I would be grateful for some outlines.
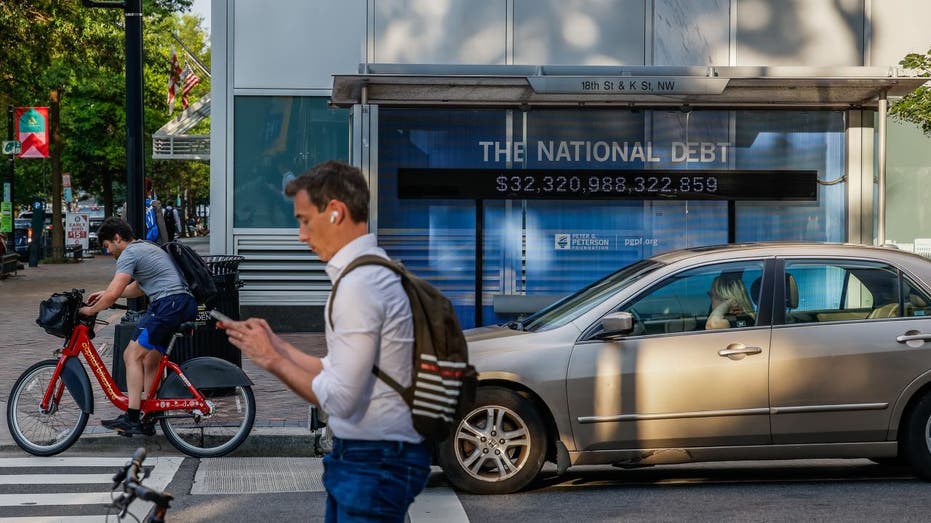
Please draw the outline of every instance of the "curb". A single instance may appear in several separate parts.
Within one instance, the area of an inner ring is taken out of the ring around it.
[[[233,452],[227,456],[234,457],[319,457],[315,450],[317,435],[305,428],[295,427],[254,427],[248,438]],[[91,452],[95,453],[114,452],[130,455],[137,447],[144,446],[150,455],[184,455],[176,449],[158,432],[154,437],[125,437],[110,433],[94,433],[86,431],[64,454],[76,452]],[[13,452],[24,452],[12,441],[2,441],[0,445],[0,453]]]

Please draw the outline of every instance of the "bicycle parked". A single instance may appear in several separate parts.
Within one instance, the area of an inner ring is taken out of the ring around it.
[[[141,482],[151,474],[150,469],[143,469],[142,464],[146,456],[146,449],[141,447],[134,452],[131,460],[114,474],[111,492],[115,492],[117,488],[122,487],[122,493],[112,499],[111,508],[116,508],[118,511],[116,516],[117,520],[122,520],[127,515],[130,504],[137,499],[152,502],[154,505],[142,523],[163,523],[173,497],[170,493],[155,490],[145,487]],[[106,519],[109,520],[109,511]],[[142,472],[142,478],[138,477]]]
[[[128,408],[128,397],[118,387],[91,340],[97,320],[78,316],[77,311],[83,304],[83,289],[73,289],[64,293],[57,293],[44,302],[40,314],[41,325],[51,334],[66,338],[63,347],[53,352],[56,358],[38,362],[25,371],[14,384],[9,397],[7,420],[12,437],[22,449],[33,455],[48,456],[58,454],[73,445],[83,432],[94,405],[91,383],[78,357],[83,355],[108,400],[122,412]],[[234,450],[248,437],[254,422],[256,406],[251,381],[238,366],[216,357],[196,357],[179,365],[169,360],[175,341],[194,332],[194,322],[186,322],[180,326],[160,362],[156,376],[141,403],[142,422],[152,427],[158,421],[164,435],[173,446],[183,453],[199,458],[223,456]]]

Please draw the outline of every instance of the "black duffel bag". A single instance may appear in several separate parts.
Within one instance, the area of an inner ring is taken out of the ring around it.
[[[77,317],[77,312],[80,307],[82,298],[80,293],[72,291],[63,293],[55,293],[49,298],[40,302],[39,313],[36,323],[49,334],[63,338],[69,337],[74,329]]]

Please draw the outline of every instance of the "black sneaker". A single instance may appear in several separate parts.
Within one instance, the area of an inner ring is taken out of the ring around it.
[[[103,420],[102,425],[107,428],[115,430],[121,435],[129,437],[136,435],[140,435],[151,436],[155,435],[155,431],[154,424],[148,423],[144,424],[139,422],[133,422],[128,420],[126,414],[124,414],[112,420]]]
[[[113,419],[105,420],[101,420],[101,425],[109,429],[113,429],[117,426],[127,421],[127,416],[125,413]]]

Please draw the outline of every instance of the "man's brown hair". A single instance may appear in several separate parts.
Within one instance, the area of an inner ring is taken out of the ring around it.
[[[97,237],[100,243],[107,241],[112,241],[117,233],[123,240],[129,242],[135,239],[131,226],[124,220],[120,218],[112,216],[104,220],[97,230]]]
[[[341,201],[347,206],[350,217],[356,223],[368,221],[370,194],[366,179],[358,168],[339,161],[327,161],[313,167],[298,177],[290,181],[285,188],[285,194],[289,197],[293,197],[302,190],[306,191],[312,204],[316,207],[319,212],[323,212],[330,201],[335,200]]]

